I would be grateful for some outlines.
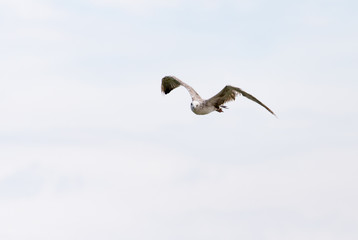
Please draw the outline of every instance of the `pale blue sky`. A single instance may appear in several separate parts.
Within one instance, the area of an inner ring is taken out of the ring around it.
[[[136,0],[42,1],[0,0],[0,164],[0,239],[134,239],[196,239],[270,239],[275,240],[300,239],[345,240],[358,238],[358,126],[357,94],[358,86],[358,22],[356,1],[192,1]],[[183,87],[166,96],[160,94],[160,81],[164,75],[175,75],[190,84],[205,98],[211,97],[228,84],[237,86],[256,96],[278,114],[278,120],[260,106],[244,98],[228,104],[229,110],[199,117],[190,111],[190,97]]]

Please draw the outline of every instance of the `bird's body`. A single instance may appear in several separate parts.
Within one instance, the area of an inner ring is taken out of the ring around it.
[[[201,102],[201,103],[197,101],[193,101],[191,104],[191,109],[195,114],[200,115],[204,115],[217,110],[217,108],[212,105],[205,104],[205,101]]]
[[[200,115],[204,115],[215,111],[219,112],[223,112],[222,108],[228,108],[222,104],[235,100],[236,95],[240,94],[259,104],[265,108],[271,113],[275,115],[272,111],[257,99],[253,96],[244,91],[239,88],[228,85],[223,88],[220,92],[211,98],[206,100],[201,98],[199,94],[191,87],[187,84],[177,78],[173,76],[167,76],[162,79],[161,89],[163,93],[167,94],[174,89],[180,86],[184,86],[188,91],[192,98],[191,109],[195,114]]]

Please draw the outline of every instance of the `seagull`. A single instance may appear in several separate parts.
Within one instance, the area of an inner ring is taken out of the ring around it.
[[[224,104],[227,102],[236,100],[234,99],[238,94],[243,96],[259,104],[275,116],[276,116],[274,112],[253,96],[239,88],[233,86],[227,85],[217,94],[211,98],[206,100],[201,98],[199,94],[190,86],[184,82],[177,78],[173,76],[165,76],[162,80],[161,90],[164,94],[168,94],[174,89],[180,86],[185,87],[189,93],[192,99],[191,105],[191,109],[195,114],[200,115],[205,115],[215,111],[219,112],[223,112],[222,108],[228,108],[222,104]]]

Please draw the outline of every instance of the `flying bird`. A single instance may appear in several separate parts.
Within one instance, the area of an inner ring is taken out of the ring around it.
[[[230,101],[234,101],[238,94],[243,96],[259,104],[267,110],[272,114],[276,116],[273,111],[272,111],[255,97],[239,88],[233,86],[227,85],[217,94],[211,98],[206,100],[201,98],[199,94],[190,86],[177,78],[173,76],[165,76],[162,80],[161,91],[166,94],[170,93],[174,89],[180,86],[185,87],[188,91],[192,99],[191,105],[191,109],[195,114],[200,115],[204,115],[215,111],[219,112],[223,112],[222,108],[228,108],[222,104]]]

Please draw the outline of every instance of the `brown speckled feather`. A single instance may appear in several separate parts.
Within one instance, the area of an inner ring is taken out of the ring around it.
[[[218,107],[223,104],[227,102],[235,100],[235,97],[239,94],[259,104],[269,111],[271,113],[276,116],[272,110],[271,110],[256,98],[250,94],[244,91],[239,88],[228,85],[227,85],[217,94],[211,98],[206,101],[206,104],[210,104],[216,106],[214,107]]]

